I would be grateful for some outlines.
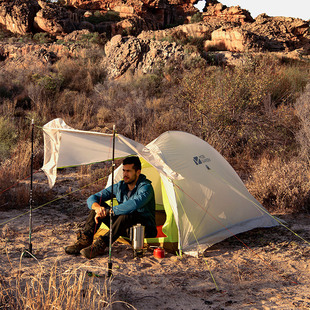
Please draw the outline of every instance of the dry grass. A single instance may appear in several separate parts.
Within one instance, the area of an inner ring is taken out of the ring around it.
[[[251,178],[246,185],[249,190],[263,205],[271,211],[300,212],[310,213],[310,172],[309,167],[306,163],[299,160],[298,158],[294,158],[287,162],[284,161],[279,158],[271,159],[264,158],[258,166],[254,170]]]
[[[113,304],[121,302],[116,300],[111,290],[111,280],[103,276],[91,276],[87,271],[80,269],[73,269],[63,270],[56,264],[48,270],[41,268],[40,272],[29,277],[25,277],[22,272],[8,280],[1,276],[0,281],[0,309],[34,309],[32,310],[42,309],[50,310],[55,309],[64,309],[68,310],[85,309],[93,310],[96,309],[112,309]],[[126,303],[128,309],[134,309],[135,308]]]

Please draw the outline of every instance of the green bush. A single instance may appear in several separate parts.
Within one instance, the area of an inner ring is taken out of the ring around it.
[[[64,81],[64,77],[56,73],[51,73],[47,75],[34,74],[31,78],[32,80],[33,81],[42,87],[47,91],[55,92],[60,90],[61,87]]]
[[[111,21],[116,22],[120,21],[121,19],[118,12],[111,10],[104,14],[103,14],[99,11],[97,11],[92,15],[86,18],[86,22],[87,21],[93,24],[98,24],[102,22],[107,22]]]
[[[36,42],[40,44],[43,44],[52,42],[52,40],[49,35],[49,34],[42,32],[34,34],[33,39]]]
[[[191,23],[195,23],[203,21],[203,14],[200,12],[195,13],[192,17],[191,15]]]

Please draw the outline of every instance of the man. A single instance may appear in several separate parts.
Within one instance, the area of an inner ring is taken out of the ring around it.
[[[110,219],[110,213],[112,212],[112,243],[117,240],[119,236],[129,236],[129,230],[131,226],[141,223],[145,228],[145,237],[156,237],[157,231],[155,221],[155,204],[154,191],[150,181],[141,172],[141,162],[137,156],[124,158],[123,165],[123,180],[114,185],[113,190],[113,195],[118,202],[118,206],[114,206],[111,212],[109,205],[104,202],[111,199],[112,186],[109,187],[89,197],[87,201],[88,206],[91,210],[85,224],[84,230],[79,232],[76,243],[65,248],[67,254],[81,254],[85,257],[90,259],[103,254],[109,243],[109,232],[103,236],[100,236],[97,240],[93,242],[93,237],[102,222],[109,227]]]

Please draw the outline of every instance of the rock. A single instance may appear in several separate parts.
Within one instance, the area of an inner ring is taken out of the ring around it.
[[[257,18],[254,23],[242,25],[242,29],[255,34],[257,38],[261,41],[260,44],[265,50],[274,51],[282,51],[284,50],[289,51],[300,48],[310,42],[309,23],[297,18],[275,17],[270,17],[265,14],[260,14]]]
[[[89,30],[90,32],[94,32],[96,28],[95,25],[92,24],[86,21],[82,21],[79,25],[79,28],[80,30],[85,29]]]
[[[110,78],[118,78],[130,69],[137,73],[150,73],[159,63],[164,66],[170,61],[175,59],[182,60],[186,56],[182,46],[177,45],[176,43],[172,43],[165,41],[146,40],[137,38],[132,36],[124,37],[120,35],[116,35],[105,45],[106,60],[107,72]]]
[[[0,24],[4,25],[6,29],[13,33],[17,33],[23,35],[31,31],[33,23],[34,18],[37,12],[40,8],[38,5],[37,1],[33,1],[31,0],[27,1],[19,0],[11,0],[7,1],[1,0],[0,3]]]
[[[243,52],[250,47],[250,43],[251,39],[249,32],[243,31],[239,28],[220,28],[220,29],[213,31],[211,35],[211,40],[205,41],[204,46],[205,50],[208,51],[213,50],[237,52]]]
[[[152,30],[163,28],[170,24],[177,22],[181,20],[184,21],[187,17],[192,15],[198,11],[193,4],[198,0],[132,0],[128,0],[125,2],[121,0],[96,0],[92,1],[84,0],[67,0],[68,5],[78,8],[82,8],[86,10],[99,10],[105,12],[112,10],[118,12],[121,18],[125,18],[138,17],[143,18]]]
[[[134,37],[128,37],[124,38],[120,35],[116,35],[106,44],[105,48],[105,52],[108,60],[107,64],[108,68],[108,73],[111,78],[117,78],[123,74],[131,67],[135,68],[137,66],[139,58],[143,57],[142,56],[143,43],[138,39]]]
[[[209,22],[223,21],[241,24],[244,24],[248,22],[253,22],[254,20],[251,15],[247,10],[242,9],[238,6],[228,7],[216,1],[206,1],[206,4],[203,10],[203,20]]]
[[[60,6],[55,4],[49,3],[44,2],[39,0],[38,3],[41,9],[37,13],[34,19],[34,26],[37,30],[46,32],[52,35],[57,36],[66,34],[76,30],[76,28],[73,20],[73,16],[71,12]]]

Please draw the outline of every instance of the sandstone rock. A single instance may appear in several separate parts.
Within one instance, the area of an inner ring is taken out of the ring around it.
[[[55,36],[62,35],[69,33],[75,30],[76,28],[74,24],[71,12],[62,7],[55,4],[47,3],[39,0],[38,3],[41,9],[36,15],[34,19],[34,25],[38,30],[43,31]]]
[[[265,49],[271,51],[292,50],[300,48],[310,42],[309,23],[297,18],[275,17],[270,17],[265,14],[260,14],[257,18],[254,23],[242,25],[242,29],[256,34],[257,37],[259,37]]]
[[[184,59],[185,55],[183,48],[175,43],[170,43],[166,41],[145,40],[130,36],[128,37],[123,37],[120,35],[116,35],[107,43],[105,47],[107,72],[110,78],[117,78],[124,74],[129,69],[135,72],[146,73],[151,72],[159,64],[164,65],[171,61],[176,59],[180,60]]]
[[[248,41],[248,32],[243,31],[239,28],[230,28],[226,29],[222,28],[212,32],[211,36],[211,40],[205,41],[204,45],[205,51],[216,50],[228,51],[237,52],[243,52],[247,49]]]
[[[108,59],[108,73],[111,78],[117,78],[123,74],[131,67],[135,68],[137,66],[139,58],[143,57],[142,56],[142,51],[144,47],[142,42],[138,39],[134,37],[128,37],[124,38],[120,35],[116,35],[106,44],[105,48],[105,52]]]
[[[4,25],[6,29],[14,33],[17,33],[23,35],[31,31],[33,23],[34,18],[36,14],[39,9],[39,7],[36,1],[28,0],[30,1],[20,0],[7,0],[9,1],[0,0],[0,24]]]
[[[206,1],[206,5],[204,9],[203,10],[203,20],[208,22],[221,21],[233,22],[234,23],[243,24],[249,22],[253,22],[254,20],[251,15],[247,10],[242,9],[238,6],[228,7],[222,4],[217,1]]]
[[[182,25],[172,28],[162,30],[152,31],[142,31],[138,36],[138,38],[143,39],[150,39],[161,40],[168,37],[172,37],[181,32],[184,33],[185,36],[189,36],[194,38],[198,38],[211,39],[211,33],[213,32],[214,28],[213,26],[206,23],[197,23],[193,24],[190,24]]]
[[[170,24],[174,23],[180,19],[185,20],[187,16],[190,16],[199,11],[192,5],[198,0],[128,0],[125,2],[121,0],[95,0],[91,1],[85,0],[67,0],[68,5],[78,8],[82,8],[86,10],[99,10],[104,11],[113,10],[119,12],[122,18],[128,18],[136,16],[140,17],[146,20],[149,25],[149,29],[153,30],[165,27]]]

